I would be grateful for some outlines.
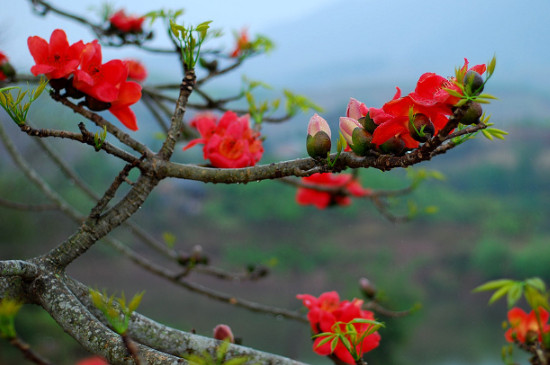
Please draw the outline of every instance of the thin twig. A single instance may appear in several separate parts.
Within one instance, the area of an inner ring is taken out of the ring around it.
[[[30,345],[25,342],[20,338],[16,336],[16,337],[9,339],[9,343],[20,351],[26,359],[36,364],[41,365],[52,365],[52,363],[48,361],[43,358],[30,347]]]

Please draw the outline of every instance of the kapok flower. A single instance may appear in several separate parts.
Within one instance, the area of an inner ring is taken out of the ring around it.
[[[250,48],[250,43],[247,29],[242,29],[240,33],[236,35],[236,44],[235,48],[231,54],[230,55],[231,57],[236,58],[241,56],[244,52]]]
[[[0,81],[3,81],[14,76],[15,75],[15,71],[11,64],[9,62],[8,58],[4,53],[0,52]]]
[[[407,148],[416,148],[420,144],[411,137],[416,135],[416,131],[411,130],[409,116],[421,114],[426,117],[434,125],[434,134],[438,133],[447,123],[452,112],[452,108],[461,98],[450,95],[446,89],[451,89],[461,94],[462,90],[455,84],[455,78],[448,79],[434,73],[426,73],[420,76],[414,91],[406,96],[402,97],[400,88],[390,102],[385,103],[381,109],[369,108],[369,115],[378,126],[374,132],[372,141],[375,145],[380,145],[394,137],[402,140]],[[468,62],[466,58],[464,65],[459,73],[464,74],[470,70],[483,74],[486,69],[486,65],[478,65],[468,68]]]
[[[95,357],[90,357],[79,361],[79,362],[76,363],[76,365],[109,365],[109,364],[106,360],[101,357],[97,356],[93,356]]]
[[[358,181],[354,179],[352,175],[348,174],[317,173],[307,177],[302,178],[301,182],[305,185],[298,188],[296,196],[297,203],[303,205],[313,205],[320,209],[324,209],[330,206],[339,205],[345,206],[351,204],[350,196],[362,197],[371,194],[371,190],[362,188]]]
[[[401,97],[401,90],[397,87],[397,91],[392,100],[384,104],[381,109],[373,108],[369,108],[369,115],[377,126],[373,133],[372,143],[379,146],[393,137],[396,137],[402,140],[407,148],[416,148],[420,144],[410,136],[409,125],[409,109],[414,106],[410,97]]]
[[[131,79],[135,80],[139,82],[143,82],[147,77],[147,71],[144,65],[140,62],[136,60],[130,59],[123,60],[123,62],[127,67],[128,69],[128,78]]]
[[[333,291],[321,294],[318,298],[308,294],[302,294],[297,296],[309,310],[307,316],[313,333],[316,334],[328,332],[333,332],[333,326],[338,322],[348,323],[355,319],[363,319],[374,320],[374,314],[369,311],[361,309],[363,301],[358,299],[353,299],[351,302],[347,300],[341,301],[337,292]],[[332,354],[346,364],[356,364],[355,360],[341,341],[332,352],[330,341],[322,345],[318,346],[324,337],[319,337],[314,340],[313,349],[316,353],[326,356]],[[381,338],[377,331],[364,338],[361,343],[357,345],[356,352],[362,354],[372,350],[378,346]],[[365,324],[353,323],[359,337],[369,328],[369,324]]]
[[[314,158],[322,157],[326,157],[330,151],[331,147],[331,131],[329,126],[325,119],[315,113],[311,118],[308,124],[308,133],[306,141],[306,145],[307,151],[310,156]]]
[[[141,86],[135,82],[131,81],[127,81],[129,70],[125,63],[120,60],[112,60],[104,64],[102,63],[101,47],[96,41],[87,44],[82,53],[81,69],[75,71],[74,75],[73,86],[87,95],[106,104],[106,108],[129,129],[134,131],[138,129],[135,113],[128,107],[141,99]]]
[[[521,343],[530,343],[536,341],[542,341],[542,334],[550,332],[550,325],[547,323],[550,317],[548,312],[540,306],[538,310],[540,315],[540,326],[537,317],[536,313],[533,309],[529,314],[519,308],[515,307],[508,312],[508,320],[511,327],[505,332],[505,337],[508,342],[513,342],[516,340]]]
[[[65,78],[74,72],[80,64],[80,56],[85,46],[82,40],[70,46],[65,32],[61,29],[57,29],[52,32],[49,43],[41,37],[35,36],[29,37],[27,42],[30,52],[37,64],[31,67],[31,72],[36,76],[43,73],[49,79]]]
[[[190,141],[182,150],[186,150],[200,143],[204,144],[203,151],[204,159],[208,159],[214,167],[225,168],[239,168],[255,165],[261,158],[264,150],[262,144],[259,133],[251,129],[249,125],[249,115],[238,117],[233,111],[228,111],[217,121],[216,115],[210,114],[199,114],[190,122],[191,126],[197,128],[202,137]]]
[[[112,26],[113,27],[125,33],[143,33],[142,25],[146,17],[142,17],[131,15],[126,15],[125,11],[122,9],[110,16],[109,20]]]

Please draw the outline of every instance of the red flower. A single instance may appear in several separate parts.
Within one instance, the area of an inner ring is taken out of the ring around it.
[[[365,189],[354,179],[352,175],[346,174],[317,173],[301,179],[302,183],[313,187],[317,186],[322,190],[318,190],[311,188],[303,187],[299,187],[297,191],[296,200],[300,205],[314,205],[319,209],[323,209],[333,205],[348,205],[352,203],[349,195],[360,197],[368,195],[372,192],[369,189]],[[327,188],[336,190],[334,191],[322,191]]]
[[[381,109],[370,108],[370,116],[378,126],[373,133],[372,143],[379,145],[394,137],[402,139],[407,148],[416,148],[420,144],[410,136],[409,115],[411,108],[414,114],[423,114],[433,123],[436,135],[447,123],[448,118],[452,113],[452,107],[461,99],[451,95],[444,89],[449,88],[461,92],[459,88],[454,83],[454,78],[448,79],[434,73],[425,73],[419,78],[415,90],[403,98],[399,88],[393,99],[385,104]],[[472,70],[482,74],[486,69],[486,65],[476,65],[469,69],[467,58],[461,70],[463,73]]]
[[[250,44],[248,36],[248,33],[246,29],[243,29],[236,37],[236,44],[235,48],[231,54],[230,56],[234,58],[240,57],[244,52],[250,48]]]
[[[519,308],[515,307],[508,312],[508,320],[510,324],[510,328],[505,332],[505,337],[508,342],[514,342],[515,339],[521,343],[529,343],[537,340],[542,342],[542,334],[550,332],[550,325],[548,324],[549,314],[544,308],[540,307],[539,308],[540,319],[542,330],[537,319],[536,312],[533,310],[528,314]]]
[[[125,33],[142,33],[142,25],[146,17],[139,17],[132,15],[126,15],[125,11],[122,9],[112,15],[109,19],[110,22],[113,27]]]
[[[233,111],[228,111],[217,121],[216,115],[210,114],[198,114],[191,122],[191,126],[197,128],[202,137],[190,141],[182,150],[186,150],[200,143],[204,144],[203,150],[204,158],[209,160],[213,166],[223,168],[239,168],[255,165],[261,158],[263,153],[263,149],[259,133],[250,129],[248,115],[238,117]]]
[[[131,79],[141,82],[145,80],[147,76],[147,71],[144,65],[140,62],[136,60],[128,59],[124,60],[123,61],[126,66],[127,66],[128,70],[128,78]]]
[[[76,363],[78,364],[75,365],[109,365],[109,363],[101,357],[97,356],[93,356],[95,357],[90,357],[82,360]]]
[[[76,70],[80,62],[80,55],[85,46],[82,40],[70,46],[65,33],[62,29],[57,29],[52,32],[50,39],[50,43],[46,42],[43,38],[36,36],[29,37],[27,42],[30,51],[37,65],[31,66],[31,72],[36,76],[40,74],[45,74],[48,79],[54,79],[67,77]]]
[[[4,65],[9,64],[7,56],[4,53],[0,52],[0,81],[3,81],[7,79],[7,75],[3,72]]]
[[[135,82],[131,81],[126,81],[129,72],[128,68],[124,62],[120,60],[112,60],[102,65],[101,47],[96,41],[87,44],[82,53],[81,69],[74,72],[74,77],[73,84],[75,88],[92,97],[103,102],[110,103],[109,111],[128,128],[133,131],[138,130],[136,116],[129,106],[137,102],[141,97],[141,86]]]
[[[350,301],[340,301],[337,291],[323,293],[317,298],[308,294],[302,294],[297,296],[309,310],[307,316],[314,334],[329,332],[334,332],[333,327],[336,322],[341,322],[348,323],[355,319],[361,318],[362,319],[374,320],[374,314],[369,311],[360,309],[364,301],[356,299]],[[340,341],[332,353],[330,341],[320,346],[318,345],[323,339],[323,337],[319,337],[314,340],[313,348],[316,353],[326,356],[332,354],[345,363],[350,364],[355,364],[355,361],[349,352]],[[372,350],[379,345],[380,337],[377,331],[363,338],[365,339],[357,346],[356,351],[361,354]],[[356,329],[359,336],[368,330],[369,324],[353,324]]]

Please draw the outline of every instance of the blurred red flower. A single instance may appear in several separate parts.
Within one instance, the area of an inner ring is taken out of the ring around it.
[[[233,111],[227,111],[218,122],[216,116],[209,113],[196,115],[190,124],[199,131],[201,137],[190,141],[182,150],[186,150],[200,143],[204,144],[203,150],[204,158],[209,160],[214,167],[225,168],[239,168],[255,165],[261,158],[264,150],[262,144],[259,133],[250,128],[248,115],[238,117]]]
[[[147,77],[147,71],[144,65],[140,62],[136,60],[130,59],[125,59],[127,60],[123,60],[124,64],[127,66],[128,70],[128,78],[140,82],[144,81]]]
[[[3,81],[7,79],[7,75],[3,72],[3,66],[8,63],[8,59],[6,55],[4,53],[0,52],[0,81]]]
[[[333,291],[321,294],[318,298],[308,294],[301,294],[297,296],[309,310],[307,316],[314,334],[329,332],[334,332],[333,327],[336,322],[341,322],[348,323],[355,319],[363,319],[374,320],[374,314],[369,311],[360,309],[364,301],[355,298],[351,302],[346,300],[341,301],[337,292]],[[324,337],[319,337],[314,340],[313,348],[316,353],[326,356],[332,354],[345,363],[350,364],[356,363],[351,354],[340,341],[334,351],[331,351],[331,342],[318,346]],[[365,337],[357,347],[356,351],[362,354],[372,350],[378,346],[381,338],[377,331]],[[364,324],[355,323],[353,324],[359,336],[368,330],[369,324]],[[340,325],[343,329],[344,325]]]
[[[112,26],[117,29],[125,33],[142,33],[142,25],[146,17],[140,17],[132,15],[126,15],[125,11],[122,9],[110,16],[109,20]]]
[[[45,74],[48,79],[54,79],[67,77],[76,70],[80,63],[80,56],[85,46],[82,41],[69,45],[66,34],[63,30],[57,29],[52,32],[49,43],[41,37],[35,36],[29,37],[27,42],[30,52],[37,64],[30,68],[33,75]]]
[[[235,48],[231,54],[230,56],[234,58],[240,57],[243,53],[245,51],[250,48],[250,43],[248,35],[248,31],[246,29],[242,29],[240,33],[236,35],[236,44]]]
[[[320,209],[324,209],[333,205],[348,205],[352,203],[349,194],[358,197],[366,196],[371,193],[371,189],[364,189],[352,175],[348,174],[316,173],[308,177],[301,178],[301,182],[306,185],[312,187],[299,187],[297,191],[296,200],[300,205],[313,205]],[[314,188],[319,186],[319,190]],[[326,191],[327,188],[332,191]]]
[[[515,339],[521,343],[528,343],[536,341],[542,341],[542,334],[550,332],[550,325],[547,323],[549,319],[549,313],[543,308],[539,306],[540,322],[540,327],[536,313],[533,309],[529,314],[519,308],[515,307],[508,311],[508,320],[510,324],[510,328],[505,332],[505,337],[508,342],[514,342]]]
[[[79,362],[76,363],[76,365],[109,365],[109,364],[106,360],[101,357],[97,356],[93,356],[95,357],[90,357],[79,361]]]

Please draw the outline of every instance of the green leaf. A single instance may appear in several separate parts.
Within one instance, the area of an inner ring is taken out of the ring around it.
[[[513,307],[521,297],[523,293],[524,284],[520,283],[516,283],[512,285],[508,291],[507,298],[508,307]]]
[[[493,303],[502,297],[507,294],[507,293],[510,288],[510,286],[503,286],[494,293],[491,297],[489,301],[489,305]]]
[[[526,285],[534,288],[541,292],[545,292],[546,291],[546,287],[544,281],[541,279],[537,277],[532,277],[534,278],[527,279],[525,282]]]
[[[487,73],[490,77],[493,74],[496,66],[496,54],[491,60],[488,65],[487,68]]]
[[[456,91],[456,90],[448,88],[443,88],[443,90],[444,90],[451,95],[457,97],[462,98],[463,96],[463,95]]]
[[[249,361],[248,357],[244,356],[242,357],[234,358],[229,360],[223,363],[225,364],[222,365],[240,365],[244,364]]]
[[[145,292],[146,291],[142,291],[142,292],[135,294],[128,306],[128,311],[129,309],[130,313],[135,311],[141,302],[142,299]]]
[[[345,336],[341,336],[340,339],[342,343],[351,354],[354,348],[354,347],[350,341]],[[334,350],[333,351],[334,353]]]
[[[482,134],[488,139],[492,141],[493,140],[494,140],[493,136],[486,130],[482,130]]]
[[[515,283],[515,281],[514,280],[506,279],[498,279],[500,280],[496,280],[490,281],[475,288],[473,291],[474,292],[490,291],[495,290],[508,285]]]
[[[325,338],[320,341],[319,342],[316,347],[319,347],[327,343],[333,339],[336,335],[332,333],[325,333],[327,332],[313,336],[312,338],[327,336]]]
[[[490,94],[489,94],[483,93],[485,94],[481,94],[476,97],[478,98],[482,98],[487,99],[498,100],[498,98]]]

